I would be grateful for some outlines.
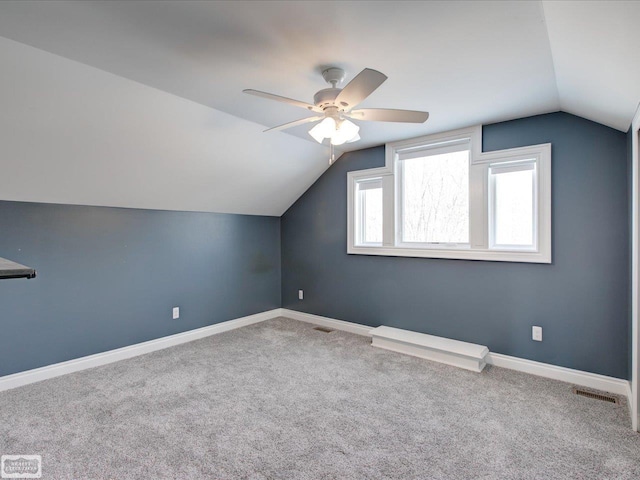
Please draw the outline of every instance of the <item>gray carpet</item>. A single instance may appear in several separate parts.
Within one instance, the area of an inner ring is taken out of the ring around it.
[[[545,479],[640,479],[640,435],[631,432],[626,404],[614,405],[573,395],[568,384],[493,367],[479,374],[371,347],[367,338],[341,332],[321,333],[311,325],[287,319],[277,319],[132,359],[0,393],[0,454],[42,454],[44,479]]]

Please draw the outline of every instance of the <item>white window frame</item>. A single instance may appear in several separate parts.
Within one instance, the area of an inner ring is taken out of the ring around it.
[[[384,167],[348,172],[347,176],[348,206],[347,217],[347,254],[355,254],[496,261],[538,263],[552,263],[551,240],[551,143],[482,153],[482,126],[467,128],[386,144]],[[438,148],[469,142],[470,157],[469,174],[469,197],[470,221],[469,244],[402,244],[400,234],[401,204],[398,184],[400,177],[400,156],[416,151]],[[491,201],[490,168],[493,166],[535,162],[534,195],[534,247],[493,245],[491,231],[493,227]],[[356,201],[357,183],[375,178],[382,180],[383,192],[383,244],[357,244],[355,223],[356,219]]]

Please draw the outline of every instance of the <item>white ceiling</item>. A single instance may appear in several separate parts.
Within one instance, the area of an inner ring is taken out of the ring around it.
[[[561,109],[626,132],[629,128],[640,99],[640,56],[638,50],[640,43],[640,2],[636,0],[623,2],[603,1],[569,2],[563,1],[544,1],[544,9],[554,63]]]
[[[306,116],[305,110],[242,94],[242,89],[254,88],[310,102],[314,92],[326,86],[319,72],[328,64],[344,67],[349,79],[366,67],[378,69],[390,77],[362,106],[428,110],[432,117],[423,125],[360,122],[362,140],[347,147],[354,150],[389,141],[481,123],[487,123],[562,110],[626,131],[640,99],[640,63],[636,61],[640,34],[640,2],[553,1],[401,2],[397,1],[203,2],[167,1],[22,2],[0,1],[0,35],[114,74],[208,107],[209,116],[222,115],[235,126],[233,150],[237,160],[235,175],[246,174],[247,182],[259,185],[270,182],[276,198],[259,197],[258,206],[232,207],[250,192],[239,186],[226,203],[219,199],[204,202],[186,189],[190,183],[199,184],[203,178],[183,173],[186,209],[281,214],[327,166],[326,149],[315,144],[307,133],[309,126],[257,135],[257,128],[277,125]],[[231,167],[220,152],[202,150],[199,155],[207,160],[213,173]],[[170,178],[171,162],[168,158],[165,165],[156,165],[160,177]],[[170,198],[164,208],[182,209]],[[221,136],[214,127],[209,129],[211,136]],[[259,155],[267,142],[272,150]]]
[[[173,210],[221,212],[280,216],[322,173],[328,165],[328,148],[284,134],[264,135],[261,126],[199,104],[85,65],[0,37],[0,106],[0,199],[7,200]]]

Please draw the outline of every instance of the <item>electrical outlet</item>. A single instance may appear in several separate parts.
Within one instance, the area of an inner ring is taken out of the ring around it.
[[[299,300],[303,300],[304,296],[303,290],[299,290],[298,295]]]
[[[538,326],[533,326],[532,329],[532,339],[535,341],[542,341],[542,327]]]
[[[173,318],[174,320],[179,318],[180,316],[180,311],[179,307],[173,307]]]

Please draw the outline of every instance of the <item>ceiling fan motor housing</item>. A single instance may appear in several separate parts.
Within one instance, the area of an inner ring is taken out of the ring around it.
[[[342,89],[338,88],[327,88],[317,92],[314,96],[314,104],[320,108],[324,109],[335,104],[335,100],[338,95]]]

